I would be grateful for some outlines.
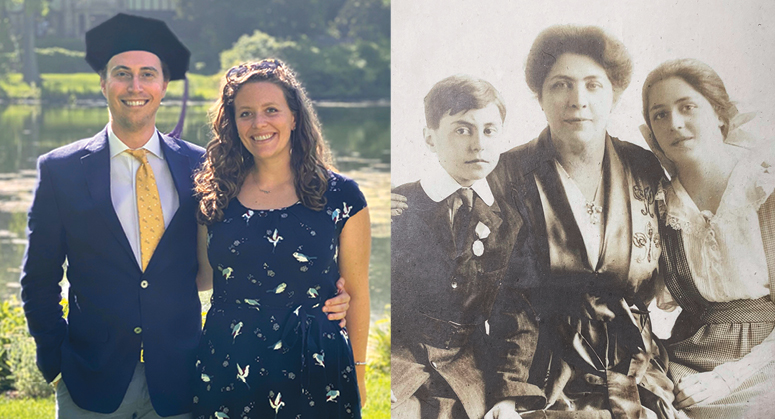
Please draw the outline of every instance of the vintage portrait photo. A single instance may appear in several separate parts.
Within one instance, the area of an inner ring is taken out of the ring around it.
[[[540,2],[472,1],[392,2],[391,159],[391,278],[392,352],[391,414],[395,418],[769,418],[775,380],[775,305],[771,294],[775,288],[775,165],[773,79],[775,6],[764,2],[677,2],[661,1]]]

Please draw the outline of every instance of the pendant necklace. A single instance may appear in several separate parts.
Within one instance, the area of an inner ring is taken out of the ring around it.
[[[259,182],[257,178],[257,174],[253,172],[252,177],[253,175],[255,185],[257,189],[261,192],[265,194],[267,194],[271,193],[271,190],[266,189],[262,189],[259,185]]]
[[[593,200],[585,202],[585,207],[591,224],[596,225],[600,223],[603,209],[602,205],[596,205],[597,196],[602,180],[603,172],[601,168],[599,180],[594,193]],[[557,161],[558,165],[567,179],[571,181],[576,186],[582,197],[586,200],[586,198],[581,191],[577,184],[564,168],[561,163]]]
[[[590,218],[590,222],[594,225],[599,224],[601,220],[602,206],[596,204],[597,196],[598,192],[600,188],[600,183],[602,183],[602,169],[600,178],[592,200],[585,203],[587,213]]]

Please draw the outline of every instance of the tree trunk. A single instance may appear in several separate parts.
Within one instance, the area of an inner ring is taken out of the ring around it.
[[[22,44],[23,44],[22,59],[22,69],[24,82],[31,84],[34,83],[39,86],[42,81],[40,75],[37,60],[35,53],[35,37],[36,31],[35,18],[33,14],[25,11],[23,25],[24,29]]]

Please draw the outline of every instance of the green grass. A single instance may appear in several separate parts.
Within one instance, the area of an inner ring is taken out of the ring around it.
[[[65,102],[77,99],[99,99],[103,97],[100,89],[99,76],[95,73],[41,74],[43,81],[41,86],[34,88],[22,81],[22,74],[13,73],[0,77],[0,88],[10,100],[39,99]],[[219,96],[219,75],[210,75],[189,74],[189,97],[194,100],[213,101]],[[167,99],[178,99],[182,97],[183,91],[183,81],[174,81],[168,85]]]
[[[100,88],[99,77],[96,73],[73,73],[71,74],[44,74],[41,76],[43,80],[41,92],[41,98],[62,98],[67,99],[72,96],[77,97],[102,97]]]
[[[55,402],[53,396],[45,399],[34,399],[30,398],[22,399],[16,399],[8,398],[4,395],[0,397],[0,418],[36,419],[54,418],[55,414]]]
[[[15,74],[7,74],[6,76],[0,77],[0,92],[4,92],[10,99],[32,99],[40,97],[40,89],[33,88],[22,81],[22,75],[14,73]]]
[[[363,418],[376,419],[390,419],[390,374],[385,372],[373,369],[367,367],[367,402],[362,412]]]

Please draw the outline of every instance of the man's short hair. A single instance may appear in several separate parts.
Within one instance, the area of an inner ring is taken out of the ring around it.
[[[502,121],[505,121],[506,113],[505,103],[500,93],[487,81],[467,75],[453,75],[436,83],[424,98],[426,125],[432,129],[438,129],[442,117],[448,114],[453,115],[471,110],[482,109],[493,103],[498,107]]]

